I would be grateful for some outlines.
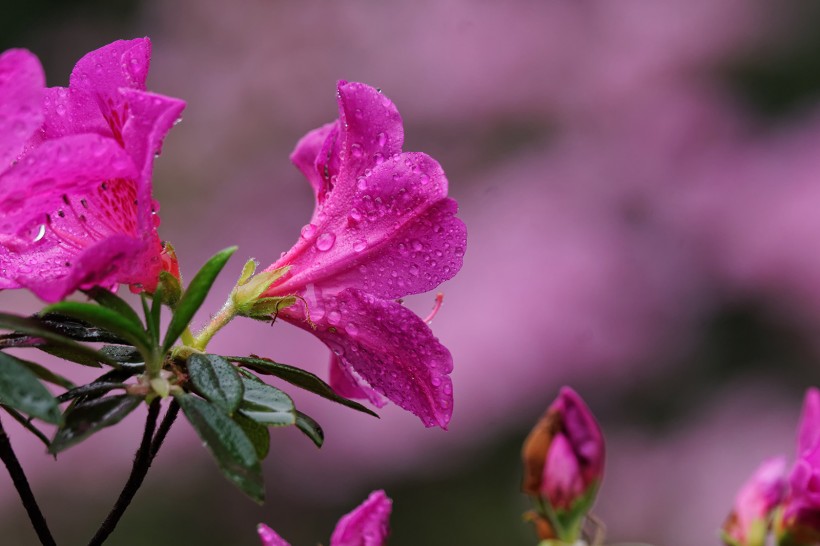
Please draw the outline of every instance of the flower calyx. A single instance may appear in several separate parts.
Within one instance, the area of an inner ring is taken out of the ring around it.
[[[262,320],[269,320],[277,315],[280,310],[293,305],[297,302],[297,298],[291,295],[268,297],[262,297],[265,292],[288,272],[291,266],[287,266],[255,274],[258,263],[252,259],[246,262],[239,279],[231,294],[231,299],[236,315]]]

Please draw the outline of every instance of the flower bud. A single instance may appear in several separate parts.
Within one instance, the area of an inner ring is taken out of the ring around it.
[[[730,514],[723,526],[723,542],[730,546],[764,546],[770,527],[772,514],[782,501],[786,490],[786,459],[782,457],[776,457],[763,462],[748,481],[744,484],[737,494],[733,510]]]
[[[568,387],[563,387],[556,399],[525,440],[522,452],[524,467],[523,491],[546,500],[559,516],[563,513],[585,513],[591,506],[603,475],[605,449],[603,436],[599,426],[589,409],[577,393]]]

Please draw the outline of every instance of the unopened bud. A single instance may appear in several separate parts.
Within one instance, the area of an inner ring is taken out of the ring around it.
[[[786,488],[786,461],[784,456],[765,460],[738,492],[733,509],[723,526],[723,540],[725,544],[732,546],[764,546],[770,529],[772,514],[782,501]]]

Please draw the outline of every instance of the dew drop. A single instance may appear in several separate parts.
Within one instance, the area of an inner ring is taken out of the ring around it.
[[[348,323],[345,329],[348,334],[352,336],[356,336],[358,334],[359,330],[358,326],[354,323]]]
[[[357,186],[359,190],[366,190],[367,188],[367,181],[365,177],[359,177],[357,180]]]
[[[438,386],[441,384],[441,379],[437,377],[433,377],[432,379],[431,377],[431,383],[432,385],[437,387]]]
[[[374,160],[377,165],[381,164],[385,161],[383,154],[379,153],[375,153],[374,156]]]
[[[411,265],[408,270],[410,274],[414,276],[418,276],[419,274],[419,270],[418,266],[414,265]]]
[[[332,233],[327,232],[320,235],[317,239],[315,244],[316,248],[320,251],[326,251],[330,250],[333,246],[335,242],[336,236]]]
[[[306,240],[311,238],[315,233],[318,227],[309,223],[302,227],[301,232],[301,236]]]
[[[353,156],[358,158],[362,157],[363,153],[361,145],[357,143],[353,143],[351,146],[351,152]]]
[[[384,147],[386,145],[387,139],[386,135],[384,132],[380,132],[377,136],[377,140],[378,144],[380,147]]]
[[[414,251],[420,251],[424,248],[423,247],[422,243],[418,240],[413,240],[411,244]]]
[[[353,246],[353,250],[356,252],[360,252],[364,251],[367,247],[367,242],[364,240],[360,240],[362,241],[357,241]]]
[[[422,173],[420,176],[420,181],[422,185],[425,185],[429,183],[430,181],[430,176],[425,173]]]
[[[341,320],[341,315],[338,310],[333,310],[328,313],[327,318],[327,319],[329,323],[334,325],[338,325]]]

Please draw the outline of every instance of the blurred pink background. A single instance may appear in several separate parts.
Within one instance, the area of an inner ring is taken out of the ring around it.
[[[241,247],[199,319],[218,309],[247,256],[269,264],[293,243],[313,207],[310,189],[287,158],[299,136],[336,116],[335,80],[358,80],[381,88],[397,105],[405,121],[406,150],[427,152],[442,162],[468,228],[468,248],[462,273],[443,286],[444,306],[431,327],[454,354],[455,411],[449,432],[425,429],[415,417],[388,406],[377,420],[295,392],[295,400],[325,428],[326,444],[320,451],[292,430],[272,431],[272,454],[265,467],[270,502],[259,508],[223,481],[187,423],[177,425],[113,544],[255,544],[253,524],[264,520],[297,545],[326,540],[336,518],[379,487],[395,498],[393,544],[534,544],[520,517],[527,503],[518,493],[518,445],[563,384],[573,384],[599,416],[608,440],[608,469],[596,511],[608,526],[610,542],[636,541],[668,546],[715,543],[737,488],[765,456],[791,453],[803,389],[819,379],[817,333],[820,321],[820,44],[815,31],[820,11],[801,2],[718,0],[521,0],[503,3],[457,0],[405,3],[158,0],[109,6],[93,1],[69,8],[34,2],[48,13],[18,7],[20,24],[5,34],[4,47],[26,46],[42,57],[51,85],[64,85],[76,58],[116,38],[150,35],[154,48],[149,89],[188,100],[183,123],[173,129],[156,164],[155,192],[162,205],[161,236],[175,244],[187,277],[213,252],[235,243]],[[12,436],[58,533],[79,541],[90,535],[124,481],[142,424],[137,415],[53,460],[16,427]],[[225,354],[255,352],[326,375],[327,349],[311,336],[285,325],[235,322],[216,338],[212,349]],[[35,544],[5,473],[0,473],[0,530],[16,544]],[[22,293],[0,293],[3,308],[33,313],[40,303]],[[407,304],[423,316],[432,306],[434,293],[410,298]]]

